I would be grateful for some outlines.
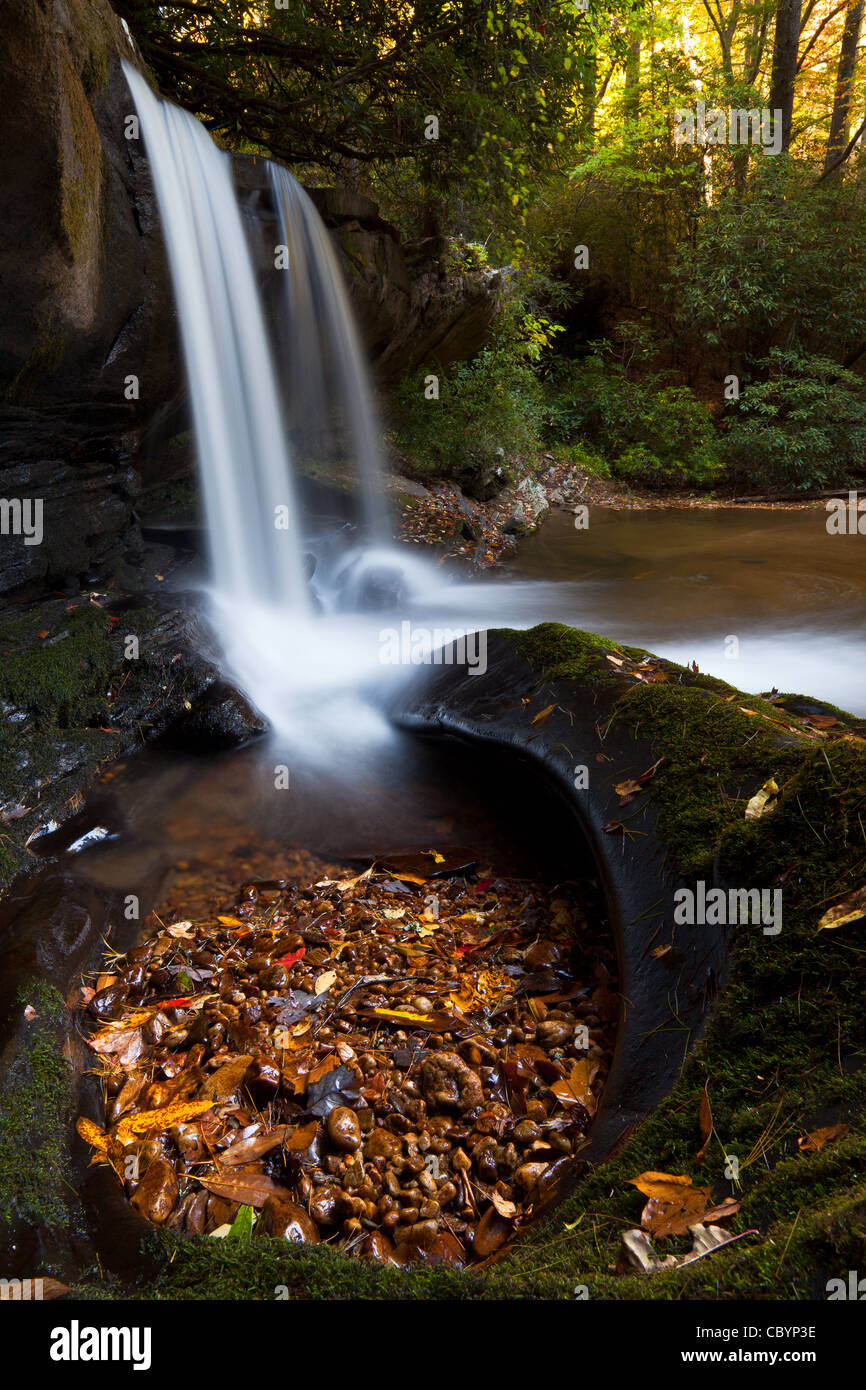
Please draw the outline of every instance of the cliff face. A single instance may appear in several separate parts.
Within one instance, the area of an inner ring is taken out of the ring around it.
[[[0,183],[4,196],[4,217],[0,231],[0,389],[8,402],[20,404],[93,398],[123,403],[125,376],[134,372],[140,379],[140,410],[160,401],[172,387],[176,371],[173,312],[165,262],[142,141],[125,139],[125,123],[132,107],[119,62],[138,60],[124,29],[105,0],[6,0],[0,13],[4,90],[0,128]]]
[[[0,185],[5,213],[0,221],[0,502],[20,508],[39,498],[44,508],[44,537],[35,545],[4,523],[0,540],[0,596],[30,597],[57,586],[92,585],[135,561],[142,545],[135,511],[143,485],[156,487],[179,470],[158,451],[158,441],[185,429],[184,385],[173,296],[144,141],[127,137],[133,106],[121,65],[123,59],[144,68],[123,24],[106,0],[4,0],[0,10],[0,74]],[[335,241],[364,339],[380,381],[387,386],[410,368],[430,362],[432,371],[480,348],[496,308],[496,285],[481,278],[446,280],[417,248],[403,246],[396,230],[379,218],[374,203],[337,188],[313,191]],[[265,162],[237,156],[233,163],[241,197],[267,222]]]

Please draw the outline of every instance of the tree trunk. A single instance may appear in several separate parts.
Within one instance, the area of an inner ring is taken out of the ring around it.
[[[864,12],[864,0],[850,0],[842,38],[833,109],[825,161],[825,172],[836,162],[847,144],[853,85],[857,61],[857,53]]]
[[[781,150],[787,150],[790,145],[795,83],[799,41],[802,0],[777,0],[776,19],[769,104],[773,113],[774,131],[777,119],[781,124]]]
[[[625,113],[628,119],[636,121],[639,115],[640,95],[640,76],[641,42],[640,36],[630,40],[626,63],[625,86]]]

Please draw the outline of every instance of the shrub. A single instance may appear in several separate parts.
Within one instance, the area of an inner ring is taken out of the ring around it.
[[[400,387],[393,415],[394,432],[392,439],[405,471],[423,480],[436,477],[454,480],[470,494],[484,499],[515,480],[518,466],[535,468],[542,443],[543,392],[533,365],[548,344],[555,326],[513,304],[501,315],[493,341],[470,362],[458,364],[439,382],[439,398],[433,401],[425,396],[424,375],[413,377]]]
[[[862,470],[866,461],[866,386],[859,376],[826,358],[793,351],[774,350],[764,364],[769,373],[766,380],[750,383],[742,393],[724,442],[724,454],[733,479],[756,481],[763,487],[780,487],[797,490],[850,484],[852,471]]]
[[[544,419],[551,439],[570,444],[586,441],[610,460],[613,473],[643,487],[667,487],[689,485],[706,486],[722,469],[711,414],[687,387],[666,385],[658,375],[650,375],[643,381],[632,381],[619,363],[606,361],[598,351],[578,362],[558,363],[548,376],[548,401]]]

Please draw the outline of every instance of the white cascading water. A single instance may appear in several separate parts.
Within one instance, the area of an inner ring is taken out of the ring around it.
[[[297,437],[296,449],[307,448],[326,465],[348,455],[358,472],[364,521],[369,537],[381,544],[388,536],[379,427],[364,357],[343,278],[330,235],[309,195],[287,169],[271,162],[269,174],[281,241],[288,251],[288,267],[284,277],[288,309],[281,322],[288,372],[287,397],[290,434]]]
[[[364,691],[407,673],[381,664],[382,613],[357,611],[372,607],[405,607],[413,596],[441,589],[443,581],[418,558],[389,547],[377,424],[359,342],[329,236],[311,200],[286,170],[272,166],[272,189],[281,237],[289,250],[286,314],[277,354],[270,340],[252,257],[232,179],[230,160],[191,114],[156,97],[138,71],[124,65],[151,165],[178,309],[209,542],[213,616],[231,671],[285,740],[303,743],[305,757],[335,759],[342,744],[347,750],[389,732],[378,700],[365,698]],[[344,532],[324,545],[302,536],[293,480],[292,438],[307,460],[351,462],[358,472],[369,544],[366,550]],[[312,556],[318,561],[314,580],[308,574]],[[287,429],[283,407],[292,413]]]
[[[212,570],[217,591],[239,602],[286,602],[300,615],[308,606],[290,461],[271,349],[227,156],[217,148],[201,124],[182,109],[158,99],[136,69],[123,64],[149,155],[178,309],[210,541]]]
[[[311,199],[286,169],[269,167],[280,242],[289,252],[283,313],[272,342],[227,156],[192,115],[156,97],[138,71],[124,65],[149,157],[178,308],[211,559],[210,598],[227,665],[291,750],[307,765],[355,768],[364,745],[370,752],[393,732],[383,710],[386,690],[410,676],[412,669],[453,639],[498,621],[524,627],[539,618],[538,597],[547,586],[456,582],[431,563],[389,541],[378,424],[360,344],[332,242]],[[303,536],[295,495],[293,451],[303,466],[353,467],[358,475],[366,539],[343,527],[324,536]],[[396,634],[411,624],[411,658],[385,658]]]

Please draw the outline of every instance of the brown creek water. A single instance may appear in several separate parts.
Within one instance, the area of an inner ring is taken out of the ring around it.
[[[700,668],[753,693],[773,688],[810,694],[860,714],[866,713],[866,535],[828,535],[823,508],[799,511],[658,509],[632,512],[592,506],[587,530],[576,530],[571,513],[556,512],[523,544],[508,576],[513,580],[543,582],[545,616],[648,649],[683,663],[696,660]],[[532,587],[520,591],[518,607],[533,603]],[[738,656],[725,655],[737,647],[725,639],[737,637]]]

